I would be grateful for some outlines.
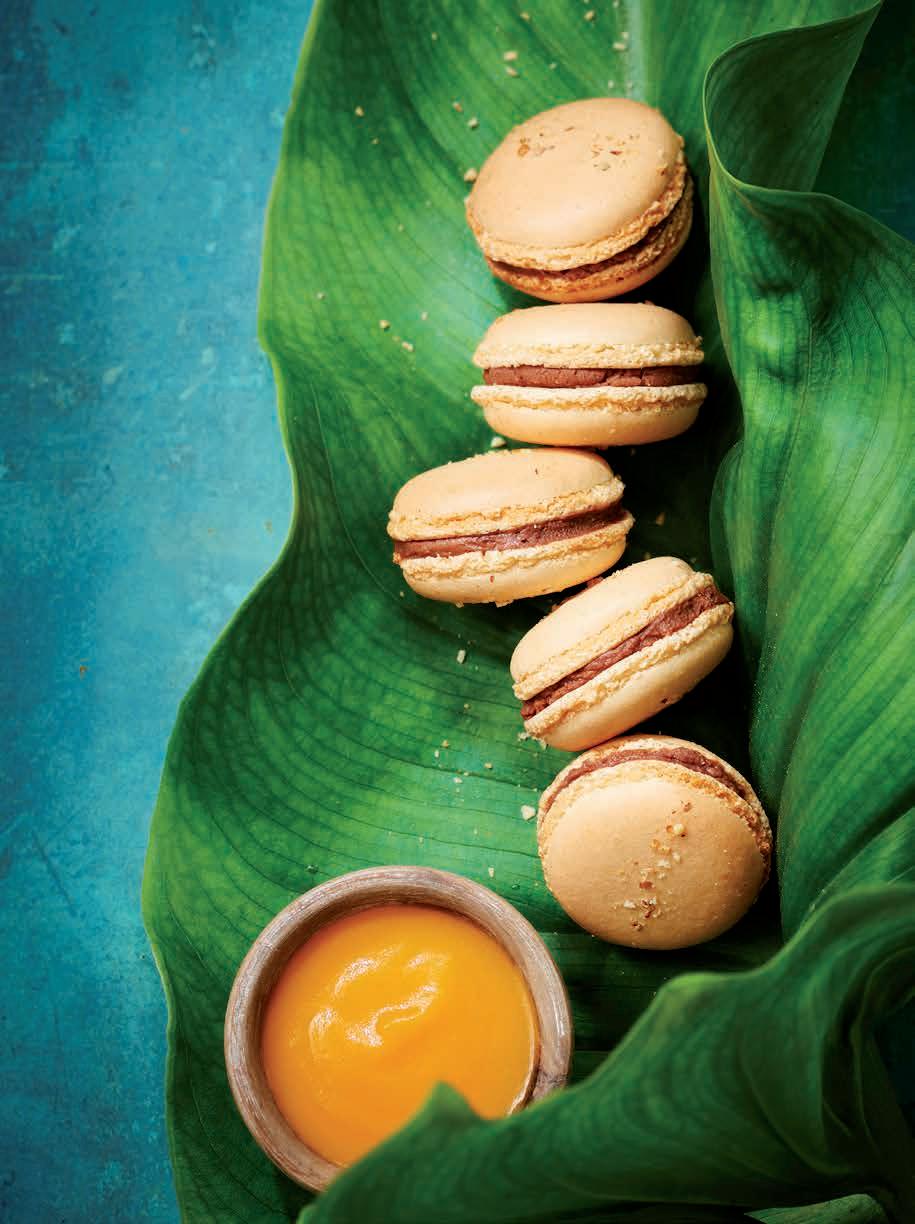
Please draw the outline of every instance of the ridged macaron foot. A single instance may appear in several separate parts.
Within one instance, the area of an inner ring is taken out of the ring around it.
[[[594,302],[629,292],[651,279],[669,264],[684,245],[691,226],[693,190],[683,151],[683,141],[660,112],[631,98],[588,98],[543,111],[513,129],[485,161],[466,203],[466,218],[495,276],[526,293],[551,302]]]
[[[695,571],[684,561],[671,557],[658,557],[629,566],[570,598],[536,624],[519,642],[509,663],[516,695],[521,701],[525,731],[560,750],[579,751],[624,732],[680,699],[723,659],[732,642],[734,605],[718,589],[712,575]]]
[[[594,303],[542,306],[516,310],[493,321],[472,358],[483,371],[484,383],[470,391],[494,431],[520,441],[556,445],[603,447],[651,443],[679,435],[693,423],[708,390],[701,380],[702,344],[687,321],[675,312],[647,303]]]
[[[432,469],[413,478],[397,493],[389,518],[388,532],[395,542],[394,558],[412,589],[429,598],[460,604],[486,602],[507,603],[519,598],[562,590],[604,572],[622,556],[633,518],[621,505],[623,485],[603,459],[588,451],[556,448],[547,450],[524,449],[496,451]]]
[[[675,949],[711,940],[736,923],[752,905],[769,874],[773,838],[766,814],[748,781],[725,761],[700,745],[666,736],[625,736],[596,747],[567,766],[542,795],[538,816],[538,847],[547,885],[563,909],[582,927],[608,942],[646,949]]]

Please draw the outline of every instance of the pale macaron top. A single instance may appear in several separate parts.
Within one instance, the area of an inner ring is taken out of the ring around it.
[[[473,363],[482,369],[528,365],[547,366],[557,368],[640,368],[652,366],[699,365],[704,357],[701,342],[686,319],[672,311],[647,303],[576,303],[530,307],[515,310],[496,319],[490,326],[474,353]]]
[[[502,531],[608,507],[616,503],[622,496],[623,484],[602,457],[585,450],[556,448],[495,451],[441,466],[422,473],[408,481],[397,494],[389,517],[388,534],[396,540],[430,539]]]
[[[633,634],[658,615],[713,583],[710,575],[696,571],[683,560],[672,557],[657,557],[630,566],[611,575],[565,601],[530,629],[518,644],[509,662],[516,697],[527,700],[585,664],[605,650]]]
[[[569,915],[594,934],[617,943],[650,948],[676,948],[702,942],[725,931],[747,911],[769,875],[773,836],[765,812],[747,780],[724,760],[700,745],[666,736],[634,735],[609,741],[580,756],[561,772],[541,798],[538,823],[538,846],[548,886]],[[675,759],[662,759],[668,754],[706,763],[717,776],[711,776]],[[631,753],[631,759],[602,764]]]
[[[536,115],[514,128],[488,158],[475,181],[466,205],[467,219],[486,257],[522,267],[560,270],[602,261],[633,245],[670,213],[684,191],[686,171],[682,140],[658,110],[627,98],[591,98],[564,104]]]

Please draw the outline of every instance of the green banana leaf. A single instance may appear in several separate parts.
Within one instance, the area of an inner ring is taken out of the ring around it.
[[[854,202],[867,205],[903,132],[868,128],[861,115],[890,119],[895,112],[860,88],[850,117],[842,97],[875,13],[827,0],[595,2],[595,6],[529,0],[527,14],[510,5],[327,0],[314,12],[300,63],[269,212],[260,303],[261,338],[273,362],[296,499],[283,555],[218,641],[183,704],[168,750],[146,863],[143,910],[169,1002],[168,1122],[178,1197],[186,1221],[329,1222],[770,1220],[772,1224],[830,1224],[915,1218],[912,1146],[873,1035],[911,994],[915,959],[915,832],[911,804],[912,635],[904,598],[911,583],[911,247],[865,215],[811,190],[824,155],[835,186],[848,168]],[[642,295],[684,312],[705,337],[711,395],[696,427],[679,440],[612,456],[637,519],[626,560],[668,551],[711,566],[736,596],[742,650],[651,728],[700,740],[750,771],[779,828],[778,880],[737,928],[705,947],[660,956],[605,946],[574,927],[544,889],[532,828],[520,814],[568,757],[523,740],[506,664],[515,642],[549,604],[538,600],[503,609],[442,607],[414,597],[391,564],[384,519],[397,487],[421,469],[488,448],[491,436],[469,399],[474,344],[494,316],[525,301],[491,279],[463,220],[464,179],[515,121],[563,100],[609,92],[627,93],[660,106],[684,135],[701,202],[687,250]],[[418,863],[459,871],[501,892],[538,926],[569,984],[576,1028],[575,1085],[509,1120],[481,1122],[453,1091],[441,1087],[408,1128],[352,1168],[313,1204],[262,1156],[233,1108],[222,1061],[222,1017],[235,970],[254,935],[291,897],[338,873],[376,863]],[[503,51],[517,50],[516,77],[506,73]]]

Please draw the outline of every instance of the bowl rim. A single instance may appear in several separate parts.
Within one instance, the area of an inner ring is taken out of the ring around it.
[[[484,885],[452,872],[417,866],[381,866],[351,871],[316,886],[287,904],[257,935],[236,973],[227,1004],[224,1027],[224,1058],[231,1092],[245,1125],[266,1155],[292,1180],[309,1190],[322,1191],[343,1169],[309,1147],[294,1131],[279,1110],[268,1087],[260,1056],[261,1023],[265,1001],[291,955],[322,927],[343,916],[380,905],[401,903],[436,906],[468,917],[498,941],[520,969],[531,995],[538,1023],[538,1060],[529,1090],[519,1108],[541,1098],[567,1081],[573,1046],[573,1030],[567,989],[549,950],[532,924],[508,901]]]

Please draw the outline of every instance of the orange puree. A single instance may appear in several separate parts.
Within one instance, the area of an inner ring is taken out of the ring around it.
[[[394,904],[375,907],[336,920],[319,930],[290,958],[267,1002],[262,1026],[262,1054],[267,1080],[279,1108],[298,1135],[316,1151],[336,1164],[349,1164],[404,1124],[419,1108],[435,1083],[445,1081],[459,1090],[482,1116],[503,1116],[525,1096],[534,1065],[538,1040],[533,1005],[520,970],[497,941],[468,919],[435,907]]]

